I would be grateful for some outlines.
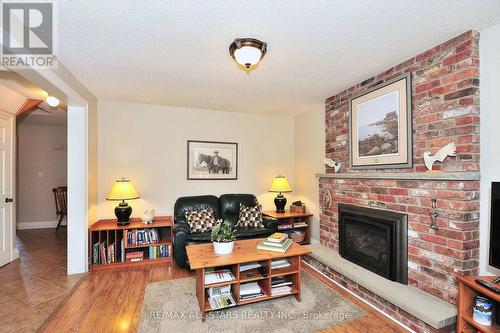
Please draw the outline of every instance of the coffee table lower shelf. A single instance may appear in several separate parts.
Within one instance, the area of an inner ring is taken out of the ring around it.
[[[301,259],[303,255],[311,254],[310,250],[294,242],[285,253],[281,253],[257,250],[257,245],[263,239],[251,239],[235,241],[233,253],[226,255],[218,255],[213,252],[213,245],[209,243],[187,246],[187,252],[191,269],[196,270],[196,293],[203,322],[207,314],[212,311],[222,310],[227,308],[213,310],[210,305],[207,292],[210,287],[228,285],[231,289],[231,293],[237,306],[250,304],[282,297],[293,296],[301,302]],[[213,268],[220,269],[229,269],[235,277],[232,281],[218,283],[205,284],[205,275],[206,271]],[[240,301],[240,286],[246,283],[257,283],[265,296]],[[271,291],[272,279],[280,276],[292,288],[289,294],[272,295]],[[249,263],[259,263],[261,267],[256,272],[256,269],[240,272],[240,266]],[[286,259],[290,265],[283,268],[272,268],[272,261]]]

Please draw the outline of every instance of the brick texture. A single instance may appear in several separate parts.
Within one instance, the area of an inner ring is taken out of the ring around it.
[[[348,169],[349,161],[349,98],[363,93],[368,89],[407,72],[412,72],[413,146],[413,169],[396,170],[400,172],[426,171],[423,161],[424,150],[433,153],[449,142],[456,141],[458,156],[448,158],[444,164],[435,164],[435,169],[445,171],[479,171],[479,32],[469,31],[400,64],[343,91],[327,99],[325,104],[326,140],[326,156],[342,163],[342,172],[355,172]],[[326,173],[333,172],[333,168],[327,167]]]
[[[457,302],[457,287],[455,275],[465,275],[478,274],[479,238],[479,181],[416,181],[320,178],[320,242],[338,251],[338,203],[343,203],[405,213],[408,217],[409,283],[421,289],[453,304]],[[378,172],[394,171],[399,172],[422,172],[426,170],[423,161],[423,153],[428,150],[434,153],[442,146],[454,141],[457,146],[457,156],[448,158],[444,163],[436,165],[435,169],[445,172],[456,172],[479,171],[479,34],[474,31],[469,31],[337,94],[327,99],[325,115],[326,129],[326,157],[342,163],[341,172],[359,172],[349,169],[349,98],[357,95],[378,84],[409,71],[412,73],[413,136],[413,168],[393,170],[378,170]],[[429,229],[432,198],[437,198],[438,221],[439,231]],[[327,167],[326,172],[331,174],[334,169]],[[333,198],[328,207],[327,197]]]

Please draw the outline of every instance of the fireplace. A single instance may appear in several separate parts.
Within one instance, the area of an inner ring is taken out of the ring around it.
[[[344,258],[392,281],[407,284],[408,259],[407,248],[407,215],[386,211],[343,204],[339,204],[339,253]]]

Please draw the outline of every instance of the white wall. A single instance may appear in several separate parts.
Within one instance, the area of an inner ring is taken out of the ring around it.
[[[291,117],[272,116],[171,107],[166,106],[98,101],[98,217],[103,218],[113,218],[116,202],[107,202],[105,198],[113,182],[123,176],[131,180],[142,197],[130,203],[133,208],[132,216],[140,216],[145,209],[155,208],[158,214],[172,214],[175,200],[180,196],[210,194],[219,195],[225,193],[254,193],[265,210],[275,208],[273,201],[275,194],[267,192],[273,178],[280,173],[286,176],[294,190],[294,123]],[[238,180],[186,180],[187,140],[225,141],[238,143],[239,152]],[[293,192],[287,195],[289,202],[293,199]]]
[[[480,275],[500,275],[500,270],[492,267],[488,265],[489,255],[490,220],[491,198],[491,181],[500,181],[500,151],[499,147],[500,135],[500,25],[496,25],[485,30],[481,31],[480,46],[480,81],[481,123],[480,127],[481,143],[480,149],[481,151],[481,190],[480,213]]]
[[[55,204],[52,188],[67,185],[67,126],[53,126],[33,124],[24,124],[22,120],[17,129],[18,138],[17,185],[17,216],[18,230],[26,227],[35,228],[37,224],[45,226],[53,225],[57,220]]]
[[[312,243],[319,242],[319,183],[314,174],[324,172],[324,164],[323,166],[325,139],[325,131],[324,110],[320,109],[303,113],[295,117],[295,178],[297,195],[296,199],[301,201],[306,204],[307,211],[313,214],[311,230]]]

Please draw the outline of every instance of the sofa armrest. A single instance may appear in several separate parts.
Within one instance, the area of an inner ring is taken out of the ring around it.
[[[279,220],[269,216],[263,215],[262,218],[264,226],[268,229],[270,229],[274,231],[275,233],[277,230],[277,228],[280,223],[279,224]]]
[[[183,232],[189,234],[191,230],[188,224],[184,222],[178,222],[174,224],[173,229],[174,235],[178,233],[179,232]]]
[[[174,234],[173,245],[174,258],[177,266],[181,267],[188,268],[188,260],[185,246],[186,244],[186,238],[190,232],[190,226],[186,223],[179,222],[174,224],[173,229]]]

